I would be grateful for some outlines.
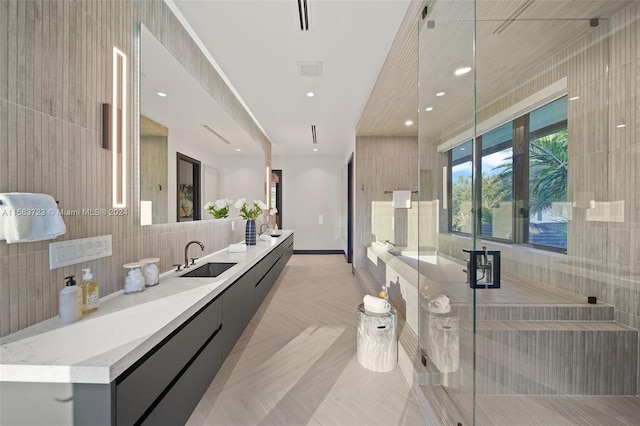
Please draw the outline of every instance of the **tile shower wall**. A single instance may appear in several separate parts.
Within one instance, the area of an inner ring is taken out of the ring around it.
[[[569,225],[568,253],[564,255],[521,247],[487,244],[490,248],[502,250],[504,268],[546,283],[587,296],[597,296],[599,302],[615,305],[615,320],[640,329],[640,273],[637,260],[640,254],[640,177],[638,173],[640,158],[640,74],[637,70],[640,63],[640,4],[635,2],[570,47],[545,61],[514,83],[514,89],[505,96],[479,110],[479,122],[567,75],[569,96],[580,96],[579,102],[571,102],[569,109],[569,199],[576,200],[587,197],[611,209],[619,207],[619,212],[605,220],[586,209],[574,209]],[[471,245],[468,239],[446,234],[446,213],[441,211],[439,250],[459,258],[463,249]],[[438,159],[440,167],[447,164],[442,153]],[[622,122],[627,125],[623,129],[615,126]],[[455,136],[447,135],[443,140]]]
[[[372,202],[385,201],[391,204],[392,194],[384,194],[384,191],[403,190],[418,190],[418,171],[417,167],[418,155],[417,137],[360,136],[356,138],[355,173],[355,210],[359,218],[355,221],[354,250],[354,267],[366,267],[366,247],[380,237],[372,234]],[[396,230],[404,229],[404,232],[394,232],[394,236],[406,239],[408,222],[406,210],[403,215],[396,215]]]
[[[2,0],[0,6],[0,192],[34,192],[51,194],[65,210],[111,207],[111,152],[101,149],[101,103],[111,101],[111,48],[117,45],[128,57],[129,115],[128,140],[134,140],[134,105],[137,100],[136,75],[136,36],[138,23],[142,21],[224,108],[264,149],[268,166],[271,158],[270,143],[257,127],[162,0],[109,1]],[[64,216],[68,232],[57,241],[109,234],[113,235],[113,257],[49,271],[48,262],[48,242],[9,244],[0,240],[0,336],[5,335],[58,315],[58,294],[67,275],[79,275],[80,268],[91,268],[104,296],[122,288],[125,274],[122,264],[147,257],[161,257],[160,268],[163,272],[183,259],[185,243],[195,239],[203,241],[207,254],[220,249],[232,242],[242,240],[244,227],[239,220],[232,232],[230,220],[158,225],[143,227],[139,225],[138,154],[134,144],[129,144],[128,155],[132,160],[128,166],[128,216],[96,217]]]

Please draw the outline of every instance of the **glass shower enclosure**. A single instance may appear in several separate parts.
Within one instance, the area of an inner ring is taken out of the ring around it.
[[[639,419],[638,329],[640,325],[640,89],[640,3],[636,1],[477,0],[428,2],[427,14],[419,24],[419,228],[430,232],[418,237],[419,309],[419,349],[424,367],[421,392],[440,409],[432,414],[445,424],[592,424],[595,415],[620,415],[619,424],[625,424],[626,414]],[[606,397],[608,409],[594,409]]]

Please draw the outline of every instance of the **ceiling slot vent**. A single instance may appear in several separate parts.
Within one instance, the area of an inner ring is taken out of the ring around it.
[[[322,61],[298,61],[298,72],[301,77],[322,77]]]
[[[298,8],[300,23],[300,30],[303,31],[308,31],[309,29],[308,8],[307,4],[307,0],[298,0]]]
[[[223,141],[230,145],[231,145],[231,142],[230,142],[206,124],[201,125],[207,130]]]
[[[493,32],[493,34],[501,34],[509,26],[534,3],[535,0],[526,0],[504,20],[501,23]]]
[[[311,125],[312,137],[313,143],[316,144],[317,144],[316,127],[315,125]]]

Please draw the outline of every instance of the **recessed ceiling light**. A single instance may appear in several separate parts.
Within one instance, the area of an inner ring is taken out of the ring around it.
[[[413,121],[411,120],[407,120],[406,122],[405,120],[405,125],[408,126],[409,126],[413,125]]]
[[[580,97],[579,96],[575,96],[568,99],[571,101],[578,100]]]
[[[241,152],[241,149],[239,148],[236,149],[237,152]]]
[[[616,128],[622,128],[626,127],[626,124],[620,124],[616,125]]]
[[[436,96],[440,97],[445,95],[445,92],[443,91],[439,92],[438,93],[437,91]]]
[[[161,97],[167,97],[167,94],[163,92],[157,92],[157,95]]]
[[[309,97],[311,97],[315,96],[315,93],[311,91],[310,91],[305,94]]]
[[[424,110],[427,112],[429,112],[433,110],[433,107],[428,107]]]
[[[460,76],[465,74],[471,71],[472,68],[467,66],[468,67],[463,67],[456,69],[454,73],[456,76]]]
[[[314,148],[313,151],[316,152],[318,151],[318,148]]]

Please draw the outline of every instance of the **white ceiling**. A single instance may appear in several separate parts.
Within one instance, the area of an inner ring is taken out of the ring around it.
[[[170,137],[176,141],[187,141],[198,146],[198,150],[203,150],[218,155],[263,155],[262,149],[240,126],[199,84],[194,78],[166,49],[151,33],[143,24],[141,28],[140,95],[140,114],[169,129]],[[207,125],[224,138],[218,137],[202,126]],[[159,96],[158,92],[165,93],[166,97]]]
[[[309,31],[301,31],[297,0],[226,1],[218,0],[172,0],[180,12],[214,59],[270,139],[273,155],[313,155],[313,148],[318,148],[318,155],[344,155],[353,147],[356,126],[410,2],[409,0],[307,0],[309,17]],[[324,74],[318,78],[298,76],[297,61],[322,61]],[[311,125],[316,125],[318,145],[312,143]],[[316,95],[310,98],[305,95],[312,90]]]

